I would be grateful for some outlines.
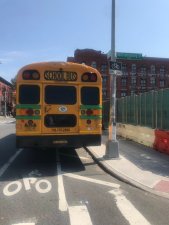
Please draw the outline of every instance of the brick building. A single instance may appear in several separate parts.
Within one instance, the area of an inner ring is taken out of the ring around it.
[[[169,58],[165,58],[145,57],[141,54],[135,53],[116,53],[116,61],[122,63],[122,76],[117,77],[117,98],[129,95],[143,93],[141,92],[146,92],[152,90],[156,90],[161,88],[165,88],[169,87]],[[105,54],[100,51],[89,49],[82,49],[84,50],[77,49],[74,54],[74,57],[67,57],[67,61],[71,62],[84,63],[91,66],[96,68],[102,74],[103,82],[103,100],[110,99],[110,94],[109,89],[110,83],[108,67],[109,55]]]
[[[117,61],[122,63],[122,76],[117,78],[117,97],[121,97],[134,94],[138,94],[143,92],[147,92],[147,91],[160,89],[169,87],[169,59],[167,58],[144,57],[143,58],[142,54],[130,53],[117,53],[116,58]]]
[[[6,104],[7,106],[12,104],[12,84],[6,80],[4,78],[0,77],[0,115],[4,115],[5,109],[5,101],[6,99]]]
[[[100,72],[102,76],[103,86],[103,92],[102,90],[103,96],[103,100],[105,100],[109,99],[110,92],[109,91],[109,76],[107,54],[102,53],[101,51],[97,51],[92,49],[86,49],[80,50],[82,49],[76,49],[74,53],[74,57],[68,57],[67,60],[68,62],[83,63],[87,65],[91,66],[95,68]]]

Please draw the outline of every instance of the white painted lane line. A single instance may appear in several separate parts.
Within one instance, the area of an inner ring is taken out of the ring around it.
[[[18,223],[16,224],[11,224],[14,225],[35,225],[35,223]]]
[[[113,190],[108,192],[112,194],[115,196],[116,200],[116,204],[118,208],[122,214],[126,219],[129,223],[131,225],[151,225],[145,218],[134,206],[129,200],[128,201],[124,195],[123,195],[121,190]]]
[[[65,194],[64,186],[63,182],[63,178],[61,168],[59,154],[57,151],[57,171],[58,177],[57,175],[58,181],[58,187],[59,203],[59,210],[62,211],[67,211],[68,207],[68,205]]]
[[[23,149],[19,149],[8,161],[0,170],[0,178],[8,168],[16,158],[21,152]]]
[[[23,223],[15,223],[17,222],[10,224],[13,225],[36,225],[38,221],[36,217],[32,217],[32,218],[25,219],[25,223],[23,219],[22,222]],[[18,220],[19,222],[19,219]]]
[[[74,174],[69,173],[65,173],[64,176],[70,177],[76,179],[85,181],[93,183],[102,185],[111,187],[115,188],[119,188],[121,186],[115,183],[112,183],[100,180],[90,178],[81,176]]]
[[[87,207],[84,205],[80,206],[73,206],[68,208],[69,212],[70,222],[71,225],[92,225],[92,223]]]

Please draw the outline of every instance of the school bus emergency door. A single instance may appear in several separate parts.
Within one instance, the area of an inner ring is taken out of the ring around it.
[[[43,110],[43,114],[42,112],[43,117],[42,121],[45,121],[42,125],[42,134],[53,134],[62,135],[67,134],[65,135],[74,134],[72,133],[77,134],[79,131],[79,119],[78,94],[78,85],[67,85],[61,84],[63,85],[47,84],[43,84],[43,104],[42,108]]]

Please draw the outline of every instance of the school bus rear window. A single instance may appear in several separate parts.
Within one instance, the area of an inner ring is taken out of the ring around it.
[[[49,85],[45,87],[45,102],[48,104],[66,104],[71,105],[75,104],[77,99],[76,88],[73,86],[59,86]]]
[[[37,85],[20,85],[19,88],[19,103],[22,104],[38,104],[40,101],[40,87]]]
[[[84,105],[96,105],[100,104],[99,92],[99,88],[97,87],[82,87],[81,90],[81,103]]]

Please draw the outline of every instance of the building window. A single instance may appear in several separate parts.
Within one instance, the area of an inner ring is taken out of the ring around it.
[[[126,64],[122,64],[122,75],[128,75],[127,69],[127,65]]]
[[[142,90],[146,90],[146,87],[144,86],[141,87]]]
[[[107,81],[107,76],[103,76],[102,78],[102,82],[104,86],[106,85]]]
[[[156,73],[156,69],[155,65],[151,65],[150,69],[150,73],[153,74],[155,74]]]
[[[147,72],[147,69],[145,65],[142,65],[141,69],[140,73],[141,71],[141,76],[145,76]]]
[[[131,87],[132,89],[136,88],[136,78],[135,77],[133,78],[132,76],[131,83]]]
[[[136,94],[135,91],[132,90],[131,92],[131,96],[132,95]]]
[[[165,85],[165,81],[164,80],[160,80],[160,87],[164,87]]]
[[[132,78],[131,80],[131,84],[136,84],[136,78]]]
[[[97,64],[94,60],[91,64],[91,65],[93,68],[97,68]]]
[[[141,87],[145,87],[146,85],[146,80],[145,79],[141,79]]]
[[[106,98],[107,96],[107,90],[103,90],[102,92],[103,98]]]
[[[136,73],[136,64],[132,64],[131,67],[131,71],[132,75],[135,75]]]
[[[156,82],[155,77],[151,77],[150,79],[150,83],[153,87],[154,86]]]
[[[126,78],[122,78],[121,80],[121,84],[122,86],[126,86],[127,82],[127,79]]]
[[[2,92],[3,94],[6,90],[7,92],[7,90],[6,86],[2,86]]]
[[[121,97],[125,97],[126,96],[126,92],[124,91],[121,92]]]
[[[160,68],[160,77],[164,77],[165,73],[165,68],[166,67],[162,66]]]
[[[101,71],[102,73],[106,73],[107,71],[107,65],[106,64],[102,64],[101,67]]]

